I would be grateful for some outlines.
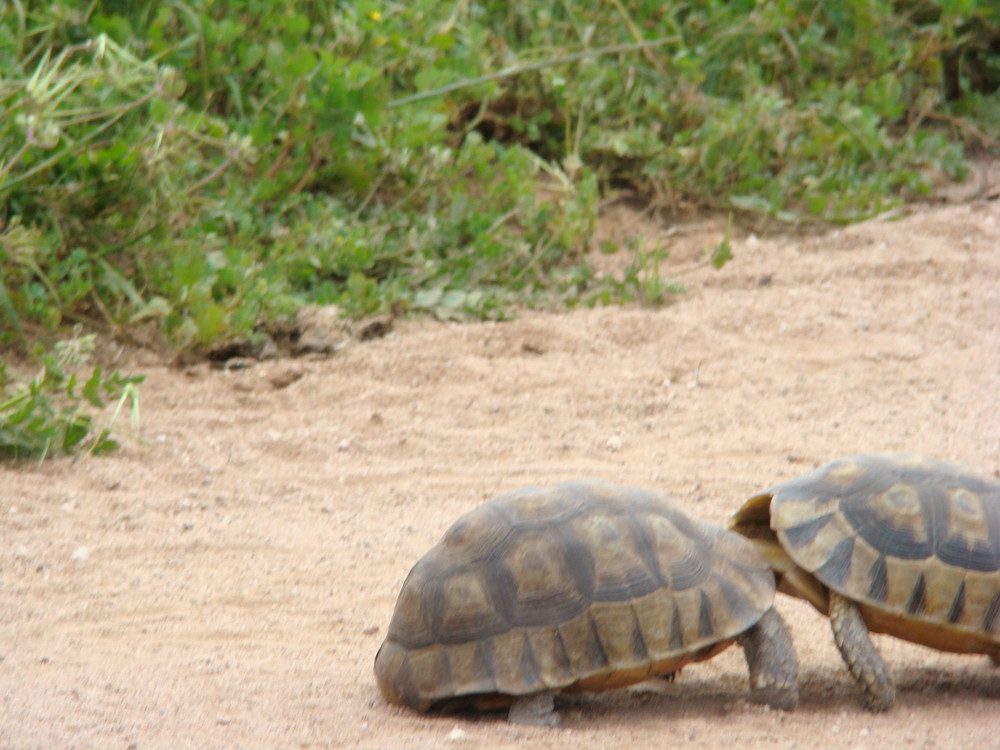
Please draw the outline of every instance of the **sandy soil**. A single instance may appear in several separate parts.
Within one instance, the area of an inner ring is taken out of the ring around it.
[[[983,658],[946,655],[885,638],[878,640],[900,686],[898,705],[888,715],[868,715],[835,651],[826,622],[801,602],[779,597],[799,649],[803,682],[801,707],[792,715],[747,705],[745,665],[737,649],[685,670],[676,682],[571,698],[563,706],[564,730],[516,728],[497,718],[427,718],[382,702],[371,669],[404,575],[458,515],[491,496],[522,486],[589,477],[667,490],[703,517],[722,523],[749,493],[839,456],[869,450],[913,450],[1000,471],[1000,200],[935,207],[814,237],[734,238],[735,260],[718,273],[706,268],[684,277],[692,291],[664,309],[610,308],[559,314],[532,313],[500,324],[399,323],[386,338],[352,345],[328,358],[280,360],[229,373],[199,365],[183,371],[139,363],[150,376],[142,392],[143,438],[111,457],[0,469],[0,748],[568,748],[574,747],[993,748],[1000,746],[1000,674]],[[604,225],[612,233],[640,232],[673,251],[669,272],[691,265],[697,249],[717,242],[724,224],[711,221],[670,230],[614,208]]]

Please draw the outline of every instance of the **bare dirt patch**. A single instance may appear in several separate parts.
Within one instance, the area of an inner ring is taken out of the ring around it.
[[[692,291],[664,309],[606,308],[559,314],[529,313],[510,323],[450,324],[405,321],[384,339],[352,345],[328,358],[273,361],[235,372],[148,366],[142,406],[144,438],[111,457],[0,469],[0,748],[206,748],[655,747],[909,748],[998,747],[1000,675],[984,658],[946,655],[884,638],[878,641],[900,684],[898,704],[888,715],[868,715],[835,650],[826,623],[803,603],[779,597],[799,649],[803,681],[802,707],[791,715],[747,705],[745,666],[737,649],[686,670],[676,682],[571,698],[563,706],[565,730],[515,728],[498,719],[427,718],[382,702],[371,667],[405,573],[458,515],[491,496],[522,486],[590,477],[666,490],[707,519],[722,523],[750,493],[844,454],[907,449],[1000,471],[1000,201],[979,200],[809,237],[734,238],[735,260],[718,273],[706,268],[684,278]],[[681,268],[722,231],[710,227],[659,236]]]

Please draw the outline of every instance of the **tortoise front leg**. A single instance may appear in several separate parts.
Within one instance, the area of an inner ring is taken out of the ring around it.
[[[737,639],[744,650],[750,674],[751,702],[768,705],[776,709],[794,710],[798,704],[797,658],[788,628],[778,612],[772,608],[765,612],[758,622]]]
[[[855,680],[864,688],[866,707],[873,712],[885,711],[892,707],[895,699],[895,688],[888,668],[870,638],[869,631],[855,603],[831,591],[829,613],[835,643]]]
[[[550,692],[543,692],[537,694],[515,697],[508,713],[508,722],[515,724],[549,727],[559,727],[561,722],[559,714],[554,711],[554,694]]]

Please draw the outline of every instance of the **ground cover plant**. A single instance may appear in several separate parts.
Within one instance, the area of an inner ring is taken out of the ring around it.
[[[379,313],[501,318],[524,306],[660,301],[681,288],[658,273],[663,248],[640,255],[624,278],[602,278],[587,263],[599,205],[625,192],[667,212],[691,205],[758,214],[789,222],[850,222],[929,193],[937,180],[962,178],[969,150],[996,149],[1000,130],[1000,20],[991,0],[861,0],[840,4],[801,0],[654,3],[605,0],[526,2],[262,2],[94,2],[4,3],[0,31],[0,308],[2,345],[31,351],[34,339],[53,340],[72,323],[117,332],[152,326],[174,350],[200,351],[227,339],[258,342],[303,304],[337,304],[350,317]],[[722,238],[713,259],[725,263],[729,244]]]

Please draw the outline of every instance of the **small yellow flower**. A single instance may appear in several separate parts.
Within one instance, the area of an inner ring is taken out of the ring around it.
[[[375,22],[380,22],[382,19],[382,13],[376,10],[368,12],[368,17]]]

